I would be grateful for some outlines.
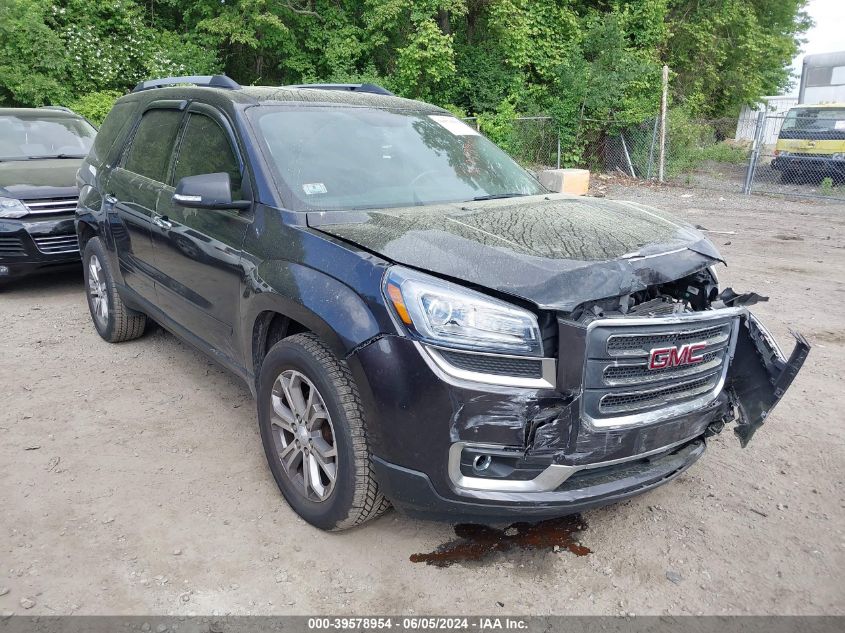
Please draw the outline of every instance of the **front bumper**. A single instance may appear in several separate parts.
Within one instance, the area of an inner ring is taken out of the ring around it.
[[[772,159],[771,166],[775,170],[783,172],[801,172],[826,173],[838,175],[845,174],[845,160],[838,159],[834,159],[827,155],[799,154],[793,153],[786,156],[780,155]]]
[[[70,267],[81,261],[74,224],[73,215],[43,219],[0,219],[0,270],[5,270],[5,274],[0,274],[0,280],[14,279],[52,267]]]
[[[571,476],[556,491],[544,493],[480,493],[462,498],[439,493],[426,474],[389,463],[377,458],[374,461],[376,475],[382,490],[399,510],[411,515],[430,519],[493,522],[517,518],[539,520],[558,517],[621,501],[648,491],[677,477],[693,464],[705,452],[704,438],[698,438],[679,447],[654,455],[617,464],[596,464]]]
[[[789,361],[785,359],[770,336],[746,310],[735,308],[721,313],[736,321],[734,341],[739,360],[732,358],[717,393],[706,403],[681,413],[620,425],[598,425],[584,415],[583,390],[565,388],[574,366],[586,364],[584,358],[560,367],[557,385],[545,389],[486,385],[444,377],[414,342],[399,336],[385,336],[359,348],[349,359],[368,413],[368,438],[380,487],[396,506],[411,513],[440,517],[484,517],[487,521],[519,515],[539,518],[563,515],[628,498],[671,480],[691,465],[704,451],[704,435],[720,431],[729,420],[738,420],[737,431],[744,446],[772,409],[800,368],[809,348],[801,337]],[[495,467],[479,475],[474,460],[480,455],[493,455]],[[565,347],[572,356],[577,346],[568,341]]]

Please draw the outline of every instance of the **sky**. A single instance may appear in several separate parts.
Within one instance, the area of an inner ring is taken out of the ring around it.
[[[792,67],[796,77],[793,90],[788,93],[798,95],[798,79],[800,75],[804,55],[841,51],[845,50],[845,0],[810,0],[806,10],[816,24],[805,35],[806,43],[802,45],[802,50],[793,62]]]

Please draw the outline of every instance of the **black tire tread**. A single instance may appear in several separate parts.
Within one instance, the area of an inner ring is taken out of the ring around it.
[[[302,333],[283,339],[280,343],[297,345],[306,351],[324,368],[327,378],[335,389],[347,420],[352,440],[356,471],[362,474],[356,480],[353,501],[347,517],[337,522],[331,531],[340,531],[360,525],[381,515],[391,507],[389,500],[380,493],[374,474],[367,440],[363,409],[356,384],[347,365],[338,359],[332,351],[313,333]]]
[[[107,341],[113,343],[123,342],[139,338],[144,332],[146,324],[146,315],[129,309],[124,303],[117,291],[111,266],[101,242],[97,236],[89,240],[85,249],[86,254],[85,258],[86,266],[89,252],[94,250],[106,275],[109,304],[109,319],[112,325],[110,336],[101,336]]]

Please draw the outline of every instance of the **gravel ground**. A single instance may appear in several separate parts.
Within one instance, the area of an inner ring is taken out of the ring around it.
[[[707,455],[675,482],[627,502],[586,513],[575,541],[592,552],[576,557],[577,548],[513,549],[481,560],[440,568],[408,560],[455,538],[452,526],[409,519],[394,512],[363,528],[340,534],[324,534],[303,523],[283,502],[264,462],[251,396],[245,386],[179,340],[157,328],[132,343],[111,346],[99,339],[90,323],[79,274],[55,275],[12,286],[0,296],[0,589],[0,612],[35,614],[537,613],[620,614],[845,614],[845,480],[843,365],[835,359],[845,351],[845,206],[679,189],[624,188],[603,180],[599,191],[671,210],[711,232],[731,266],[720,272],[723,284],[773,297],[754,309],[785,344],[789,328],[801,329],[814,345],[808,364],[775,414],[745,451],[728,431],[711,441]]]

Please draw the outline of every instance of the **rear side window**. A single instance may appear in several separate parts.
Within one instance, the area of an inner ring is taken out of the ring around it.
[[[191,113],[186,126],[174,172],[174,183],[178,183],[182,177],[221,172],[230,173],[233,199],[241,199],[241,175],[240,168],[226,133],[214,120],[204,115]]]
[[[181,111],[169,109],[153,109],[144,114],[129,148],[123,167],[127,170],[159,182],[165,182],[172,148],[180,123],[182,115]]]
[[[131,120],[131,116],[136,104],[132,103],[119,103],[113,106],[100,128],[89,153],[89,162],[99,165],[106,161],[111,150],[118,138],[123,136]]]

